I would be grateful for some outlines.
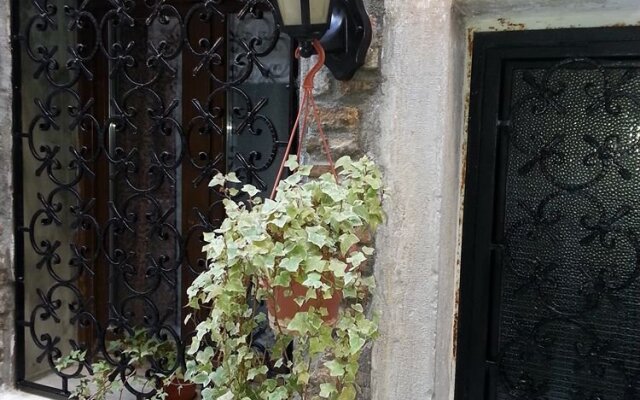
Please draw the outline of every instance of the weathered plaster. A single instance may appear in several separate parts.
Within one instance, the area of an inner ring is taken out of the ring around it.
[[[414,1],[386,0],[382,54],[383,83],[378,98],[379,129],[371,133],[371,150],[383,168],[390,194],[386,202],[388,222],[377,238],[378,255],[375,268],[379,286],[375,306],[381,315],[381,339],[374,345],[373,366],[373,399],[445,399],[450,397],[450,382],[452,378],[452,339],[456,243],[460,138],[459,107],[463,53],[460,47],[464,40],[453,12],[451,0]]]
[[[466,127],[470,58],[466,33],[483,30],[536,29],[625,25],[637,25],[640,20],[640,10],[636,0],[567,1],[563,0],[461,0],[453,3],[445,0],[410,2],[400,0],[386,0],[382,49],[382,88],[374,94],[380,100],[373,105],[373,122],[379,128],[368,133],[367,148],[383,166],[390,191],[386,204],[389,220],[377,239],[378,256],[375,268],[379,286],[376,308],[381,314],[382,339],[374,346],[372,378],[374,399],[452,399],[455,374],[455,321],[459,272],[459,258],[466,151]]]
[[[460,251],[462,240],[461,228],[463,219],[464,187],[467,130],[470,90],[473,32],[494,31],[600,27],[640,25],[640,8],[637,0],[593,0],[568,2],[564,0],[455,0],[454,7],[463,20],[463,25],[466,32],[465,39],[463,86],[457,101],[462,107],[461,148],[459,161],[461,165],[461,189],[459,201],[458,251],[456,256],[455,281],[453,288],[440,287],[440,290],[449,291],[453,290],[456,300],[454,312],[457,312],[457,307],[460,267]],[[453,399],[455,380],[455,350],[453,356],[454,372],[451,376],[449,397],[436,397],[443,400]]]
[[[575,12],[581,13],[591,11],[596,11],[619,10],[624,9],[633,10],[638,8],[638,0],[537,0],[533,1],[529,0],[457,0],[456,5],[461,12],[465,15],[498,15],[504,13],[535,13],[539,12],[546,13],[556,11],[560,11],[564,14]]]
[[[12,152],[12,123],[11,59],[10,36],[9,1],[1,1],[0,6],[0,386],[11,384],[13,379],[13,312],[15,303],[13,293],[13,219],[12,205],[13,205],[11,168]]]

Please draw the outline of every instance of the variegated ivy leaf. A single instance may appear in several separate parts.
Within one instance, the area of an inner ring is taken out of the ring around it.
[[[255,187],[256,186],[246,184],[242,187],[241,191],[248,194],[250,197],[254,197],[261,192]]]
[[[213,177],[209,184],[209,187],[213,187],[224,186],[227,180],[226,179],[224,175],[220,173],[219,173]]]
[[[329,232],[324,227],[320,226],[309,227],[305,228],[307,235],[307,240],[320,248],[324,247],[326,245],[331,244],[329,238]]]
[[[293,257],[288,257],[283,259],[280,263],[280,267],[290,272],[296,272],[299,266],[303,259],[300,257],[295,256]]]
[[[300,165],[297,160],[297,156],[291,154],[285,163],[285,167],[292,171],[294,171],[298,169]]]
[[[235,172],[231,172],[227,174],[226,179],[228,181],[232,183],[241,183],[241,181],[237,176]]]
[[[315,272],[313,273],[308,274],[306,279],[303,283],[303,285],[310,288],[319,289],[323,287],[322,276],[318,273]]]
[[[327,362],[325,362],[324,365],[329,371],[331,377],[342,377],[345,373],[345,371],[344,364],[336,360],[332,360]]]
[[[340,250],[343,255],[346,255],[349,249],[354,245],[360,242],[360,239],[353,233],[348,233],[341,235],[339,238],[340,246]]]
[[[320,385],[320,391],[319,395],[320,397],[328,399],[337,392],[337,390],[335,384],[331,383],[324,383]]]

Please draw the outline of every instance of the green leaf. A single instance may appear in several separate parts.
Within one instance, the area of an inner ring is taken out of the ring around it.
[[[260,192],[255,186],[246,184],[242,187],[241,191],[248,194],[250,197],[254,197]]]
[[[306,301],[307,300],[305,296],[299,296],[295,298],[294,301],[299,307],[303,307],[302,306]]]
[[[331,383],[323,383],[321,384],[320,385],[320,391],[319,396],[323,398],[327,398],[327,399],[337,392],[337,390],[335,384]]]
[[[269,369],[266,365],[262,365],[261,367],[255,368],[250,369],[247,374],[247,379],[249,380],[253,380],[257,376],[261,376],[266,375]]]
[[[343,255],[346,255],[349,249],[354,245],[360,242],[360,240],[356,235],[352,233],[347,233],[349,234],[344,234],[340,236],[339,240],[340,244],[340,250]]]
[[[219,399],[216,400],[233,400],[235,397],[231,390],[230,390],[223,395],[217,398]]]
[[[287,400],[289,396],[288,397],[288,392],[286,387],[282,386],[278,386],[273,392],[268,395],[268,400]]]
[[[290,331],[295,331],[302,335],[304,335],[309,332],[310,325],[308,318],[308,313],[304,312],[298,312],[294,317],[289,323],[286,329]]]
[[[298,257],[292,257],[290,258],[288,257],[283,259],[280,263],[280,267],[290,272],[295,272],[297,271],[299,266],[302,261],[302,258]]]
[[[351,253],[353,254],[348,258],[347,257],[347,261],[352,267],[354,269],[358,268],[361,264],[367,260],[365,256],[362,252],[358,251],[358,252]]]
[[[325,362],[324,365],[329,371],[330,372],[330,376],[335,377],[342,377],[345,373],[345,369],[343,364],[336,360],[330,360],[332,361]]]
[[[262,207],[261,211],[266,214],[270,214],[277,210],[280,204],[270,199],[265,199],[264,203]]]
[[[291,154],[285,164],[285,167],[292,171],[295,171],[300,165],[297,160],[297,156]]]
[[[236,174],[235,172],[231,172],[227,174],[226,179],[228,181],[232,183],[241,183],[240,179],[238,179]]]
[[[284,228],[285,225],[290,221],[291,221],[291,217],[289,215],[285,214],[284,214],[279,217],[279,218],[271,220],[270,222],[277,226],[279,228]]]
[[[335,259],[331,259],[329,267],[332,272],[335,276],[339,278],[344,277],[347,270],[347,264],[339,260]]]
[[[213,348],[209,346],[203,350],[197,353],[196,357],[196,361],[200,363],[207,363],[211,362],[211,358],[212,359],[215,352]]]
[[[328,242],[328,231],[324,227],[320,226],[314,226],[312,227],[307,227],[305,230],[307,234],[307,240],[320,248],[324,247]]]
[[[375,190],[379,190],[381,187],[381,180],[377,177],[371,175],[367,175],[364,179],[366,183],[368,183],[371,187],[371,188]]]
[[[315,272],[313,273],[308,274],[306,279],[303,283],[303,285],[310,288],[319,289],[323,286],[321,274]]]
[[[289,287],[291,283],[291,274],[287,271],[281,271],[275,279],[273,280],[272,285],[274,286]]]
[[[335,167],[338,168],[345,168],[351,165],[352,165],[353,161],[352,160],[349,156],[343,156],[335,162]]]
[[[294,186],[301,182],[301,180],[304,177],[297,173],[290,176],[286,179],[285,180],[286,183],[292,186]]]
[[[305,263],[307,267],[307,271],[318,272],[324,272],[328,263],[326,260],[325,260],[320,256],[313,256],[308,258],[305,262]]]
[[[356,398],[357,393],[355,387],[352,385],[346,385],[342,390],[339,395],[337,399],[338,400],[355,400]]]
[[[362,305],[360,304],[353,304],[352,303],[351,308],[360,313],[363,313],[364,311],[364,309]]]
[[[310,377],[310,373],[305,371],[298,373],[297,383],[301,385],[306,385],[309,383]]]
[[[209,184],[209,188],[210,187],[224,186],[226,182],[226,179],[224,175],[220,173],[219,173],[213,177]]]
[[[354,355],[358,353],[363,347],[366,343],[366,342],[363,338],[358,335],[354,333],[350,332],[349,335],[349,339],[350,351],[351,355]]]
[[[361,250],[365,255],[370,256],[374,254],[375,250],[376,249],[372,249],[374,248],[364,246]]]
[[[313,167],[312,165],[304,165],[300,166],[296,172],[297,172],[297,174],[304,176],[308,176],[311,174]]]

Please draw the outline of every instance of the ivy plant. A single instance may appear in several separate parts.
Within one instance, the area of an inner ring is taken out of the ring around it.
[[[69,370],[76,371],[82,370],[84,366],[90,366],[91,375],[79,373],[79,382],[71,393],[68,399],[79,400],[109,400],[114,395],[121,399],[123,394],[128,392],[126,385],[142,393],[154,394],[148,398],[152,400],[165,400],[167,395],[164,390],[163,385],[182,375],[182,370],[179,366],[172,374],[165,374],[158,372],[150,372],[149,376],[140,374],[141,367],[149,367],[151,360],[161,364],[162,369],[174,368],[177,362],[177,350],[174,343],[151,337],[146,329],[137,329],[122,338],[109,340],[106,349],[109,355],[113,360],[100,359],[90,364],[87,359],[87,352],[79,349],[72,350],[64,357],[59,358],[56,363],[56,369],[62,373]]]
[[[186,378],[202,386],[202,399],[207,400],[277,400],[321,398],[343,400],[354,400],[357,394],[356,377],[365,344],[377,336],[377,323],[365,313],[365,304],[374,286],[374,280],[365,267],[372,256],[371,237],[383,220],[381,172],[368,157],[357,160],[345,157],[336,162],[338,182],[331,173],[310,179],[310,166],[300,166],[292,156],[285,165],[294,173],[279,183],[276,198],[263,200],[255,186],[241,184],[234,174],[216,176],[211,183],[224,197],[226,216],[219,229],[205,235],[208,268],[188,288],[189,305],[200,318],[189,352],[192,360],[187,362]],[[335,324],[326,323],[327,309],[315,307],[299,312],[283,326],[274,326],[275,343],[271,351],[272,368],[267,367],[266,356],[252,346],[255,330],[265,322],[265,315],[259,312],[256,303],[274,299],[274,291],[279,288],[290,296],[294,282],[306,288],[306,294],[295,299],[299,305],[319,297],[329,299],[338,291],[344,300]],[[312,382],[313,366],[319,363],[325,377],[319,382]],[[293,342],[294,351],[288,352],[287,347]]]

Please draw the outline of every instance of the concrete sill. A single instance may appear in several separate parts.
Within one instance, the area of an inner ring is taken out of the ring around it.
[[[51,400],[48,398],[43,397],[12,389],[4,389],[0,388],[0,399],[5,400]]]

